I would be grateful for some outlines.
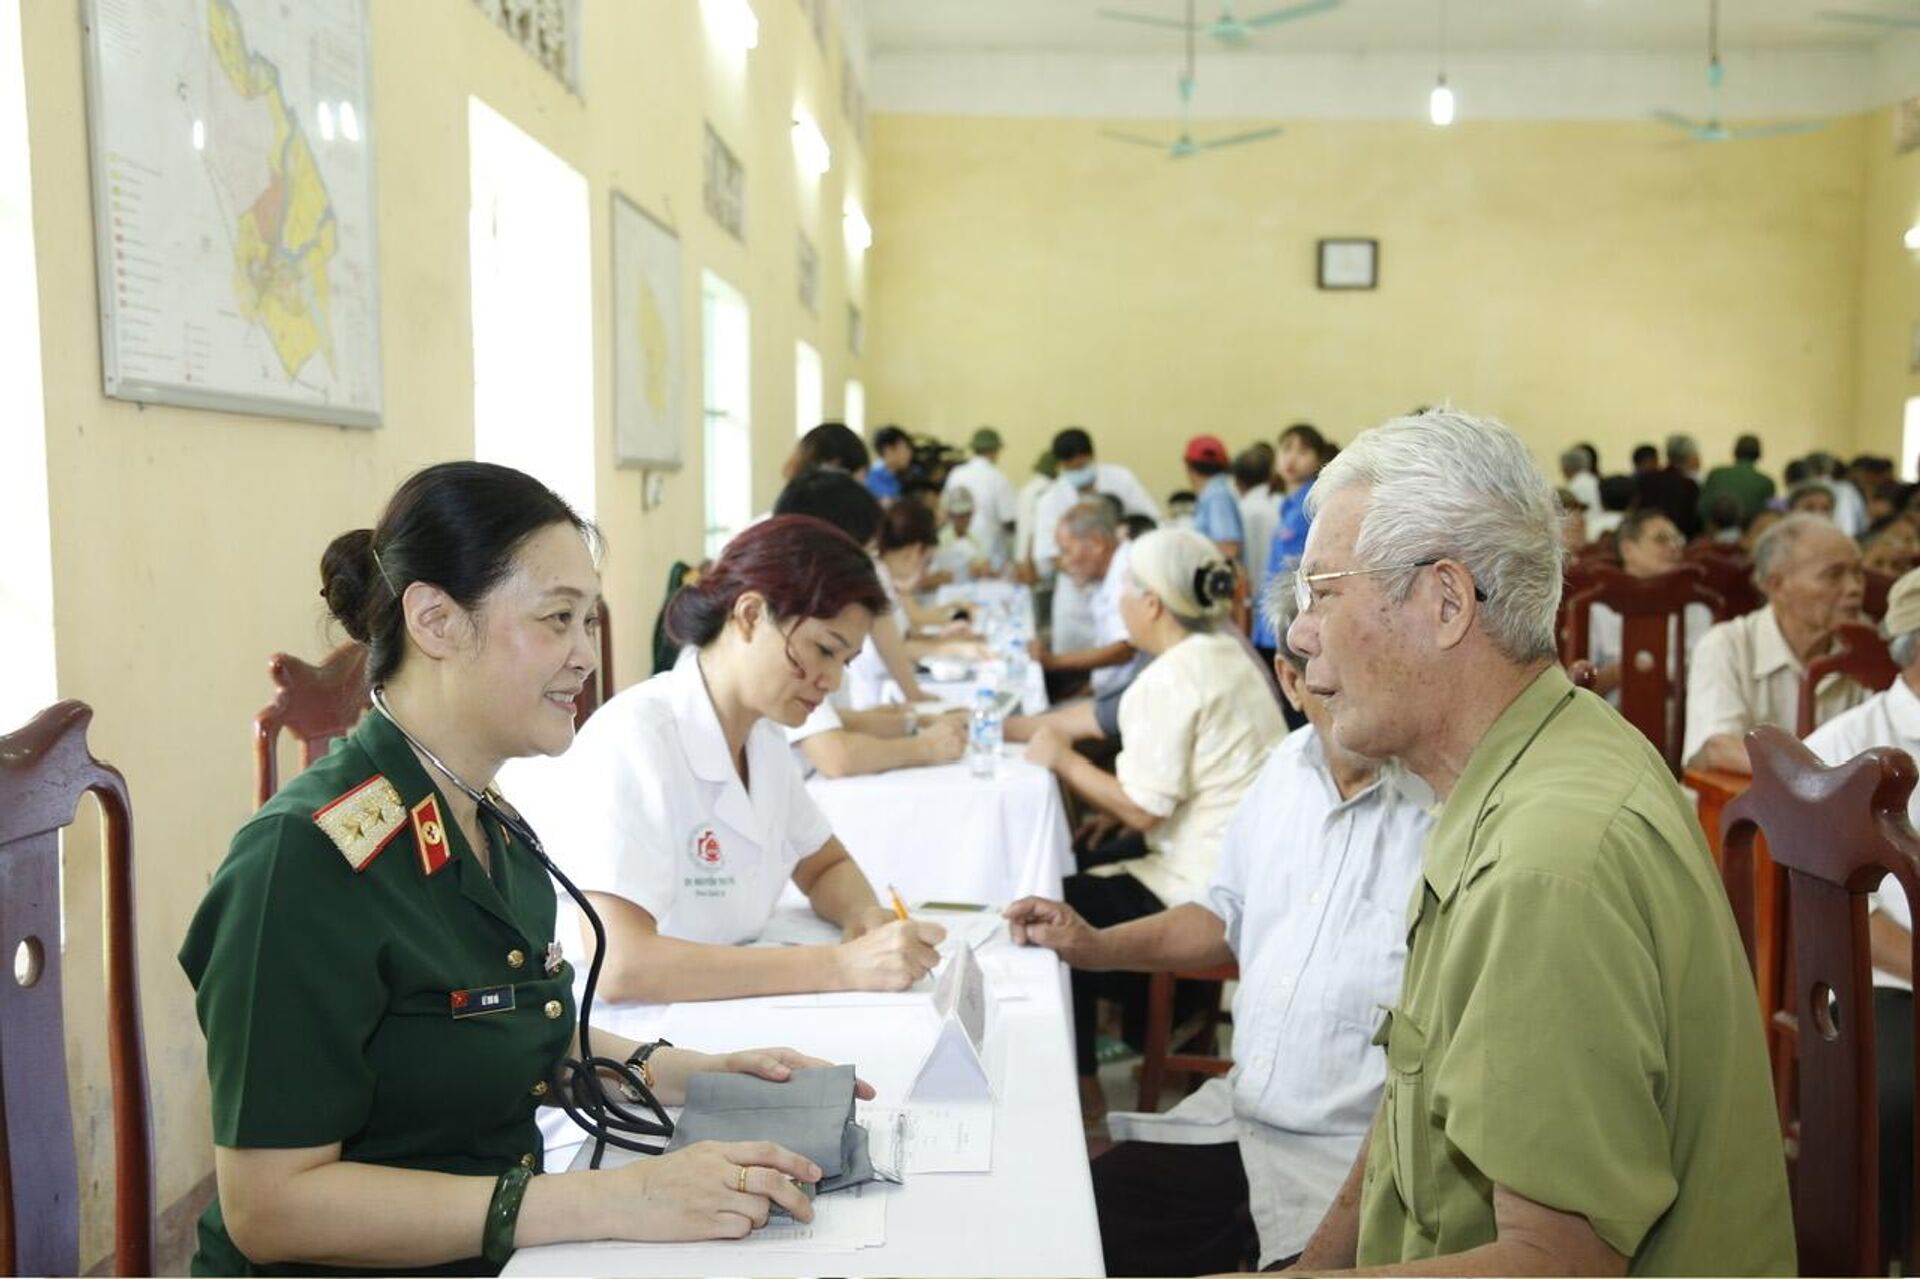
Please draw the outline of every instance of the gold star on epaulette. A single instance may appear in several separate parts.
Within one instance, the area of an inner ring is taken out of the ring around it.
[[[336,845],[356,873],[363,871],[407,822],[406,810],[396,789],[383,775],[376,775],[313,813],[314,820]]]

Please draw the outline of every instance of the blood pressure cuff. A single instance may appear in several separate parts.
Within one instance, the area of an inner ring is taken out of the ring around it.
[[[815,1192],[827,1193],[875,1179],[866,1130],[855,1122],[855,1076],[852,1064],[795,1070],[785,1083],[732,1072],[699,1072],[689,1079],[687,1101],[667,1150],[672,1151],[700,1141],[769,1141],[803,1156],[821,1168],[823,1176]]]

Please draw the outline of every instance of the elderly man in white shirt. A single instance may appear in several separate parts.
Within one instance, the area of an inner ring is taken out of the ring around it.
[[[997,458],[1002,448],[1002,439],[996,430],[984,427],[974,433],[970,445],[973,456],[949,472],[943,492],[943,501],[950,515],[955,511],[954,497],[957,491],[964,490],[971,495],[973,503],[972,538],[996,568],[1008,561],[1011,548],[1011,540],[1019,512],[1017,497],[1010,482],[997,465]]]
[[[1750,773],[1743,734],[1762,723],[1797,732],[1799,690],[1807,663],[1831,650],[1837,625],[1857,620],[1865,586],[1857,546],[1824,517],[1791,514],[1762,535],[1754,550],[1754,576],[1768,603],[1753,613],[1713,626],[1698,643],[1689,672],[1687,714],[1683,755],[1689,766]],[[1863,702],[1868,691],[1835,675],[1822,684],[1816,695],[1816,724]]]
[[[1914,1043],[1911,906],[1901,888],[1889,877],[1870,897],[1869,934],[1874,983],[1875,1051],[1879,1093],[1881,1224],[1889,1255],[1909,1263],[1912,1192],[1912,1119]],[[1874,746],[1895,747],[1920,759],[1920,569],[1904,574],[1891,588],[1883,627],[1901,674],[1891,687],[1818,727],[1806,740],[1807,747],[1829,766],[1841,763]],[[1920,823],[1920,790],[1909,798],[1909,822]]]
[[[1120,540],[1118,524],[1110,503],[1095,499],[1072,506],[1057,523],[1056,542],[1062,574],[1055,593],[1071,581],[1084,595],[1090,623],[1084,642],[1068,649],[1056,631],[1051,648],[1035,653],[1043,672],[1050,676],[1049,691],[1057,695],[1086,673],[1095,695],[1117,695],[1137,672],[1137,652],[1130,642],[1118,605],[1128,579],[1128,544]]]
[[[1385,1058],[1372,1041],[1383,1007],[1396,998],[1405,959],[1405,908],[1431,824],[1431,793],[1416,777],[1344,751],[1332,737],[1324,704],[1304,686],[1304,662],[1283,641],[1275,662],[1283,691],[1310,721],[1276,747],[1231,820],[1205,898],[1105,929],[1094,929],[1063,903],[1028,897],[1007,909],[1015,941],[1054,948],[1070,965],[1091,970],[1177,971],[1238,960],[1242,975],[1234,1001],[1235,1065],[1228,1079],[1211,1081],[1167,1116],[1117,1116],[1146,1139],[1123,1141],[1093,1163],[1096,1200],[1109,1275],[1180,1275],[1239,1269],[1250,1251],[1242,1222],[1250,1208],[1262,1267],[1296,1257],[1339,1189],[1369,1128],[1385,1081]],[[1291,574],[1275,578],[1263,602],[1283,638],[1295,610]]]
[[[1057,560],[1052,533],[1073,506],[1097,495],[1108,495],[1120,504],[1120,516],[1144,515],[1159,523],[1162,512],[1133,473],[1122,465],[1095,461],[1092,439],[1085,430],[1075,427],[1057,433],[1051,447],[1060,475],[1041,495],[1036,505],[1032,559],[1041,579],[1052,578]],[[1051,612],[1053,644],[1057,652],[1087,647],[1094,627],[1086,589],[1068,575],[1055,580]]]

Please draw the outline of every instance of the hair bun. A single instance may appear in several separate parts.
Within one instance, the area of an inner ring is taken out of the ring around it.
[[[1213,560],[1203,564],[1195,570],[1193,585],[1195,601],[1204,616],[1217,616],[1229,606],[1237,584],[1237,576],[1233,567],[1225,561]]]
[[[368,608],[373,586],[379,576],[373,546],[373,530],[363,528],[340,534],[329,544],[321,560],[321,594],[334,618],[352,639],[364,644],[369,641]]]

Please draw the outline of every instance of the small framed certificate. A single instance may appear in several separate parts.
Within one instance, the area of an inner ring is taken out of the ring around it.
[[[1325,290],[1374,290],[1378,283],[1379,246],[1375,238],[1329,238],[1318,240],[1318,288]]]

